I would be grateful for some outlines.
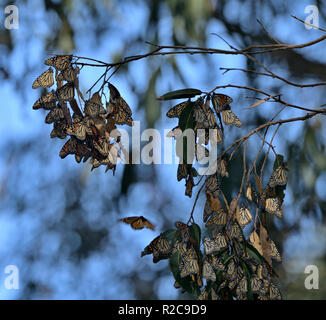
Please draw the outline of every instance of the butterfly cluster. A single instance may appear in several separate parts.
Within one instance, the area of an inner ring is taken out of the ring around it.
[[[44,64],[50,67],[38,77],[33,83],[32,88],[49,88],[56,84],[56,88],[45,94],[36,101],[33,106],[33,110],[42,109],[49,111],[45,118],[45,123],[54,125],[49,137],[64,139],[69,138],[60,151],[59,155],[62,159],[69,155],[74,155],[77,163],[89,161],[92,165],[92,169],[96,168],[102,165],[106,165],[106,171],[110,170],[115,171],[117,161],[121,156],[124,151],[116,125],[121,125],[126,124],[131,126],[133,121],[131,109],[126,102],[121,96],[117,88],[112,84],[107,82],[110,96],[104,107],[100,93],[96,92],[88,99],[84,99],[83,95],[79,89],[79,76],[80,70],[74,60],[72,55],[57,55],[46,60]]]
[[[240,120],[231,110],[230,104],[233,102],[232,98],[226,95],[217,93],[211,95],[207,94],[205,98],[201,96],[195,101],[188,100],[180,103],[170,109],[165,115],[170,118],[179,118],[179,125],[173,129],[168,133],[168,137],[173,137],[177,140],[176,152],[180,159],[177,174],[178,181],[186,179],[186,189],[185,194],[190,197],[192,196],[192,189],[194,185],[194,179],[197,175],[196,171],[191,164],[194,158],[199,162],[205,157],[209,157],[209,151],[206,147],[209,143],[214,146],[223,142],[224,131],[223,124],[231,126],[241,127],[242,124]],[[193,146],[194,154],[189,155],[189,151],[185,145],[182,133],[188,129],[193,129],[195,134]],[[226,165],[226,159],[219,159],[216,170],[221,176],[228,176]],[[212,181],[213,194],[218,189],[218,181]],[[182,149],[182,153],[177,151]],[[178,141],[180,146],[178,150]]]

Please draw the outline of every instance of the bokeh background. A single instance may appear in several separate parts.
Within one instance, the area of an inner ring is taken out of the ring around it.
[[[193,45],[228,49],[227,45],[212,33],[217,33],[239,48],[253,44],[272,43],[255,19],[260,19],[271,34],[279,41],[292,44],[303,43],[322,36],[322,31],[305,29],[303,24],[290,17],[291,13],[305,20],[307,4],[319,7],[319,24],[325,27],[326,3],[321,1],[186,0],[104,0],[88,1],[31,0],[27,1],[0,1],[0,95],[1,99],[0,134],[0,299],[179,299],[190,298],[172,287],[174,282],[166,260],[154,265],[150,256],[140,258],[140,252],[159,233],[172,227],[176,220],[187,221],[194,199],[184,197],[184,183],[176,180],[177,165],[148,165],[118,166],[115,177],[100,168],[91,172],[89,165],[75,163],[73,156],[62,160],[57,156],[64,141],[48,137],[52,127],[44,123],[45,111],[32,111],[32,105],[41,94],[41,90],[32,90],[32,81],[47,68],[42,62],[53,53],[69,53],[110,62],[120,60],[127,56],[144,53],[152,49],[145,41],[167,45]],[[286,191],[283,220],[270,219],[270,231],[283,256],[283,263],[276,266],[285,299],[324,299],[326,295],[326,214],[326,159],[325,150],[326,132],[325,119],[319,116],[305,122],[282,125],[274,142],[278,153],[284,154],[289,166],[289,183]],[[176,121],[165,117],[166,111],[173,105],[169,102],[158,103],[155,97],[173,89],[193,87],[208,91],[219,85],[228,84],[247,85],[281,95],[284,101],[316,109],[326,103],[324,87],[300,89],[288,86],[280,81],[235,71],[224,74],[219,67],[246,68],[256,70],[256,66],[242,56],[203,55],[191,56],[177,56],[153,57],[123,66],[112,80],[133,110],[134,119],[141,121],[141,129],[156,128],[161,130],[175,127]],[[275,72],[297,83],[326,81],[325,41],[317,45],[299,50],[268,54],[258,57]],[[234,110],[244,124],[242,129],[228,129],[225,146],[254,127],[272,118],[281,107],[274,103],[266,103],[252,110],[247,109],[257,95],[236,88],[218,91],[232,96]],[[117,221],[120,217],[142,215],[153,221],[157,228],[155,232],[147,229],[136,231]],[[10,264],[16,265],[20,270],[19,290],[8,290],[4,288],[5,267]],[[19,30],[4,29],[4,7],[14,3],[19,9]],[[319,290],[307,290],[304,286],[305,266],[315,264],[319,270]],[[232,162],[231,176],[225,185],[230,196],[236,191],[231,188],[241,175],[242,162],[240,157],[235,157]],[[85,92],[103,71],[95,68],[85,68],[81,74],[81,89]],[[261,141],[253,136],[248,145],[248,158],[253,159]],[[196,221],[200,223],[205,199],[203,195],[199,200],[195,214]],[[277,119],[303,115],[299,110],[285,109]],[[271,153],[266,171],[268,180],[274,159]]]

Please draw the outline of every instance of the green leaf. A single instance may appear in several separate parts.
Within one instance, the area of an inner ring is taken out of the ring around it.
[[[169,92],[155,99],[160,100],[167,100],[178,99],[191,98],[201,94],[202,93],[201,90],[190,88],[186,88],[188,89],[182,89]]]
[[[251,285],[251,276],[249,270],[246,265],[242,260],[241,263],[241,264],[243,268],[245,275],[247,279],[247,299],[250,300],[254,300],[253,297]]]
[[[194,282],[192,281],[190,276],[184,277],[186,278],[181,278],[180,273],[179,266],[181,262],[181,253],[177,250],[169,259],[169,266],[172,273],[175,279],[180,285],[184,290],[196,298],[200,295],[200,289],[198,285]]]
[[[187,105],[183,111],[181,113],[179,119],[179,126],[181,129],[183,131],[189,128],[192,129],[194,128],[194,121],[193,116],[194,102],[189,101]]]
[[[264,263],[262,262],[266,261],[263,256],[259,253],[257,249],[248,242],[247,241],[246,245],[249,250],[248,250],[250,255],[257,261],[261,263]]]
[[[273,165],[273,170],[275,170],[279,167],[283,165],[284,161],[284,156],[279,154],[278,155],[277,153],[276,158]]]
[[[201,232],[201,230],[199,226],[195,223],[194,223],[190,226],[189,231],[191,236],[195,241],[198,249],[199,247],[200,249]]]
[[[188,145],[187,136],[182,136],[176,139],[176,152],[180,159],[181,157],[181,152],[179,151],[183,150],[183,163],[190,163],[193,161],[194,157],[195,143],[194,139],[193,139],[189,142],[191,147],[190,146],[189,155],[188,152]],[[179,119],[179,126],[182,131],[183,132],[188,129],[194,129],[195,124],[193,116],[193,113],[194,103],[192,102],[190,100],[185,108],[182,112]]]
[[[162,233],[163,237],[169,241],[172,241],[174,238],[177,232],[177,230],[173,229],[169,229],[171,230],[168,230]]]
[[[199,175],[197,171],[194,167],[191,167],[191,172],[193,177],[197,177]]]

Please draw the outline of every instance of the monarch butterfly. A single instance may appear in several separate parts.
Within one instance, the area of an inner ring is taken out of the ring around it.
[[[222,94],[217,94],[213,93],[212,97],[212,101],[214,108],[216,112],[221,112],[230,108],[229,106],[233,101],[234,100],[230,97],[226,95]]]
[[[204,259],[203,268],[203,278],[210,280],[214,282],[216,281],[216,275],[214,270],[211,264],[208,260],[209,259]]]
[[[179,264],[180,273],[180,277],[183,278],[189,275],[193,274],[197,274],[199,271],[199,267],[196,253],[192,247],[191,249],[187,250],[187,252],[182,256],[182,260],[180,266]]]
[[[208,300],[209,296],[208,291],[207,293],[206,286],[201,292],[199,296],[198,295],[198,300]]]
[[[120,104],[120,108],[118,108],[117,112],[113,114],[113,117],[115,121],[115,123],[123,125],[124,124],[128,124],[126,125],[132,126],[133,120],[131,116],[131,115],[126,112],[126,106],[125,102],[121,104],[121,101]]]
[[[35,110],[42,108],[46,110],[50,110],[54,108],[56,106],[56,102],[57,98],[56,94],[54,90],[53,90],[41,97],[34,103],[33,108]]]
[[[88,127],[84,121],[78,121],[80,122],[75,122],[72,126],[68,127],[66,131],[68,135],[74,136],[78,139],[81,140],[85,140],[86,136],[86,134],[91,135],[92,135],[92,130]]]
[[[211,215],[213,212],[213,210],[211,208],[210,203],[207,197],[205,204],[203,216],[203,222],[206,223],[208,219]]]
[[[222,248],[226,247],[227,245],[225,237],[222,233],[218,233],[216,237],[214,239],[210,239],[206,237],[204,239],[204,244],[205,254],[207,255],[220,250]]]
[[[107,142],[105,138],[101,138],[96,141],[93,142],[94,147],[98,150],[100,154],[104,156],[108,156],[110,151],[109,147],[110,147],[109,143]]]
[[[252,221],[252,216],[250,212],[247,208],[243,207],[241,207],[240,210],[237,210],[237,217],[238,221],[242,228],[248,224]]]
[[[53,125],[53,129],[50,134],[51,139],[52,138],[56,138],[56,137],[61,139],[65,139],[67,135],[66,130],[67,126],[65,122],[63,121],[59,121],[61,122],[55,122]]]
[[[186,253],[187,249],[184,241],[180,240],[177,240],[174,244],[173,246],[172,253],[173,254],[177,252],[178,252],[182,255]]]
[[[74,97],[74,85],[71,83],[66,83],[65,85],[58,89],[57,89],[56,93],[59,100],[63,100],[68,101],[73,99]]]
[[[128,224],[130,224],[132,228],[132,229],[137,230],[142,229],[145,227],[149,229],[154,230],[155,228],[154,226],[149,220],[142,216],[134,216],[132,217],[128,217],[120,219],[118,220]]]
[[[236,292],[237,295],[241,295],[246,294],[248,289],[247,285],[248,283],[247,284],[247,279],[246,277],[242,277],[238,283],[237,287]]]
[[[70,154],[74,154],[76,152],[76,148],[77,144],[76,140],[72,138],[70,138],[64,145],[61,150],[59,154],[59,156],[63,159],[68,155]]]
[[[61,72],[61,74],[64,80],[68,82],[73,82],[76,80],[78,73],[79,75],[80,69],[77,67],[73,68],[72,66],[69,66]]]
[[[46,88],[51,87],[54,83],[53,70],[50,66],[50,68],[41,74],[33,83],[32,88],[35,89],[40,87],[44,87]]]
[[[171,137],[178,138],[182,133],[182,131],[180,127],[178,126],[174,128],[167,133],[166,137],[170,137],[171,139]]]
[[[210,255],[211,259],[211,263],[213,267],[214,271],[215,270],[223,271],[225,267],[224,264],[221,259],[217,257],[214,255]]]
[[[232,258],[229,262],[227,266],[226,272],[226,276],[230,281],[235,280],[237,276],[236,271],[237,271],[237,267],[234,259]]]
[[[272,175],[269,181],[269,184],[272,188],[278,185],[286,185],[287,181],[286,170],[281,166],[280,166],[274,171],[273,171]]]
[[[179,118],[182,112],[186,107],[189,102],[190,101],[184,101],[173,107],[166,113],[166,116],[170,118]]]
[[[117,124],[126,124],[131,126],[133,120],[131,116],[132,112],[129,106],[126,102],[121,96],[117,88],[110,83],[109,82],[110,98],[109,105],[113,105],[113,115],[114,119]]]
[[[247,199],[251,200],[249,201],[254,201],[254,203],[257,198],[257,194],[256,196],[255,190],[253,190],[250,184],[249,184],[246,191],[246,195]]]
[[[227,178],[229,175],[229,174],[227,170],[227,164],[226,160],[222,158],[223,159],[218,159],[217,164],[217,171],[222,177],[226,176]]]
[[[91,171],[96,168],[100,166],[101,165],[101,161],[95,157],[92,157],[90,161],[90,162],[92,165]]]
[[[194,109],[194,117],[196,122],[198,126],[198,128],[215,128],[217,124],[215,118],[214,114],[211,108],[203,103],[203,99],[199,98],[196,103]]]
[[[95,92],[92,96],[85,104],[84,111],[86,115],[92,118],[94,118],[101,114],[105,114],[106,112],[102,104],[101,99],[101,98],[98,92]]]
[[[262,280],[260,279],[255,275],[251,278],[251,288],[253,293],[264,295],[265,293],[265,292]]]
[[[196,158],[199,163],[204,157],[209,157],[209,152],[207,148],[201,145],[197,144],[196,145]]]
[[[280,291],[278,287],[272,282],[270,283],[269,292],[269,296],[271,300],[280,300],[282,299]]]
[[[152,254],[156,256],[169,254],[170,253],[172,248],[170,244],[164,237],[161,233],[159,236],[158,236],[153,240],[151,242],[148,246],[146,246],[144,250],[141,254],[141,257],[148,254]]]
[[[194,180],[192,174],[190,174],[188,178],[186,180],[186,186],[185,195],[189,196],[191,199],[192,195],[192,190],[194,186]]]
[[[215,198],[217,197],[219,193],[220,187],[217,176],[218,175],[214,174],[209,176],[206,178],[206,191],[210,192]]]
[[[222,110],[222,114],[223,122],[227,125],[234,125],[241,128],[242,124],[239,118],[230,110],[224,110],[223,112]]]
[[[50,58],[44,61],[45,65],[53,66],[56,69],[60,71],[62,71],[68,67],[72,60],[72,55],[57,55],[55,56]]]
[[[227,213],[221,208],[216,212],[212,214],[212,215],[206,224],[206,227],[213,226],[211,225],[223,226],[226,224],[227,218]]]
[[[50,124],[54,122],[58,121],[62,119],[64,119],[64,115],[63,111],[61,107],[58,106],[53,109],[47,114],[45,119],[45,123]]]
[[[211,142],[211,144],[215,145],[217,144],[221,144],[223,142],[223,138],[222,133],[218,125],[216,123],[216,126],[212,129],[211,127],[209,130],[209,138]]]
[[[243,238],[242,231],[240,227],[237,223],[234,223],[230,225],[230,230],[228,230],[229,236],[230,238],[241,239]]]
[[[278,198],[269,198],[265,200],[265,208],[268,213],[275,214],[277,217],[282,218],[283,214],[282,215],[282,210],[280,207]]]
[[[281,256],[274,242],[275,241],[270,240],[271,250],[271,258],[278,262],[281,262]]]
[[[188,165],[186,164],[180,164],[178,165],[177,176],[177,180],[179,181],[185,178],[187,178],[188,174]]]

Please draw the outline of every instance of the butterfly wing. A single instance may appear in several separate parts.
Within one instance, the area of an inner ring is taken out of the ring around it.
[[[243,126],[239,118],[230,110],[224,110],[223,112],[222,110],[222,114],[223,122],[227,125],[233,125],[239,127]]]
[[[53,70],[50,66],[50,68],[41,74],[33,83],[32,88],[35,89],[41,87],[47,88],[52,86],[54,83]]]

